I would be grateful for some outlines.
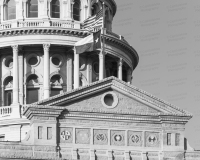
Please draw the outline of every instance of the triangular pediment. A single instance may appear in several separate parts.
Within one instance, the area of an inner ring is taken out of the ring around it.
[[[118,113],[123,114],[156,114],[173,115],[177,114],[178,115],[191,116],[191,114],[181,109],[159,99],[145,92],[114,77],[110,77],[108,78],[74,90],[73,91],[58,95],[45,100],[33,104],[36,105],[60,106],[66,107],[66,109],[79,111],[100,112]]]

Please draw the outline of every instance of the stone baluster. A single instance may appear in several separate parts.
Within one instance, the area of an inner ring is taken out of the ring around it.
[[[74,47],[74,89],[79,87],[79,54],[76,54],[76,50]]]
[[[15,105],[18,105],[19,103],[19,74],[18,59],[18,45],[14,45],[13,47],[12,45],[13,53],[13,103],[11,104]]]
[[[43,77],[44,75],[43,80],[43,89],[44,97],[43,97],[44,99],[49,98],[50,94],[50,67],[49,56],[49,52],[50,44],[43,44],[44,52],[44,68]]]
[[[122,79],[122,73],[123,59],[121,57],[118,62],[118,77],[121,81]]]

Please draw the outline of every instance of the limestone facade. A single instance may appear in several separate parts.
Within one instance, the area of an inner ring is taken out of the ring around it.
[[[199,159],[200,153],[194,151],[187,143],[184,137],[185,125],[193,115],[132,86],[132,73],[138,64],[139,58],[137,53],[122,36],[112,32],[112,22],[117,6],[113,0],[0,0],[0,7],[0,84],[0,159],[76,159],[105,160],[118,159],[157,160],[178,159],[182,160]],[[86,52],[81,54],[75,54],[74,44],[92,33],[82,28],[82,24],[85,19],[96,14],[102,7],[103,1],[105,5],[105,24],[104,28],[105,36],[105,51]]]

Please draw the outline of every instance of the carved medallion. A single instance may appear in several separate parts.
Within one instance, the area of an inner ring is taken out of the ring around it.
[[[146,132],[146,146],[149,147],[159,147],[159,133],[154,133]]]
[[[100,130],[94,129],[94,144],[99,145],[104,145],[108,144],[108,140],[107,137],[108,131],[106,130]]]
[[[79,144],[89,144],[90,142],[90,130],[88,129],[76,129],[76,143]]]
[[[131,146],[142,146],[142,132],[132,131],[128,131],[128,145]]]
[[[111,130],[111,145],[117,145],[121,146],[125,145],[125,137],[124,139],[125,135],[125,131],[117,131]]]
[[[73,129],[71,128],[60,128],[60,142],[67,143],[72,143],[73,137]]]

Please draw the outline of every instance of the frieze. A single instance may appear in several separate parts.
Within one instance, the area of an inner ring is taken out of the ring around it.
[[[67,128],[60,128],[60,134],[59,132],[60,139],[60,143],[72,143],[73,139],[73,128],[65,127]]]
[[[108,130],[96,129],[94,129],[94,135],[93,140],[94,138],[94,144],[97,145],[104,145],[108,144]]]
[[[7,145],[1,146],[0,144],[0,149],[11,149],[15,150],[13,149],[18,150],[32,150],[33,148],[29,146],[17,146],[11,145]]]
[[[113,155],[124,155],[124,152],[115,151],[114,150]]]
[[[76,129],[76,139],[75,140],[77,144],[89,144],[90,142],[90,135],[91,137],[90,133],[90,129]]]
[[[7,151],[3,150],[5,151],[0,151],[0,157],[14,158],[18,157],[16,158],[29,158],[33,157],[33,153],[31,152],[23,151],[25,152],[19,151],[13,151],[15,150],[9,151]]]
[[[111,130],[111,145],[122,146],[126,145],[125,144],[125,131],[113,130]]]
[[[176,127],[185,128],[185,124],[173,124],[163,123],[162,126],[165,127]]]
[[[153,124],[145,123],[133,123],[129,122],[131,123],[123,122],[117,122],[101,121],[97,121],[87,120],[83,120],[67,119],[59,119],[59,122],[62,123],[63,123],[62,126],[64,126],[64,122],[65,123],[76,124],[88,124],[93,125],[91,126],[98,124],[99,126],[99,124],[111,126],[130,126],[128,127],[133,126],[143,126],[147,127],[145,126],[154,127],[161,127],[161,124],[155,124],[151,123]]]
[[[131,152],[130,155],[133,156],[141,156],[141,153]]]

